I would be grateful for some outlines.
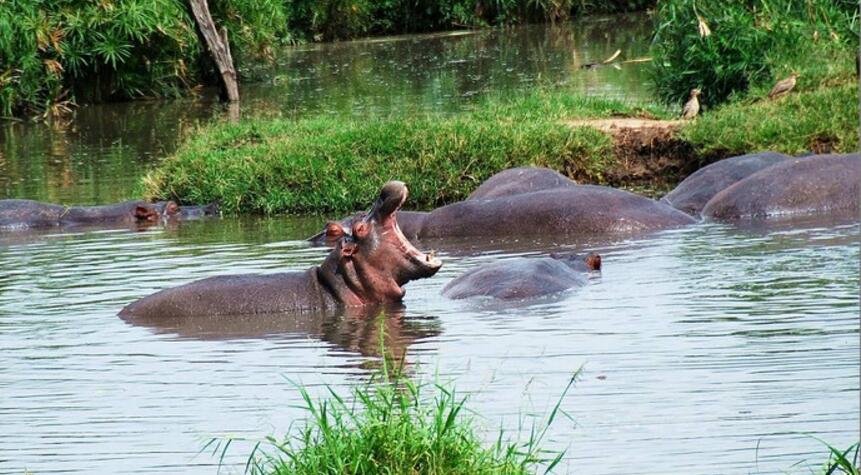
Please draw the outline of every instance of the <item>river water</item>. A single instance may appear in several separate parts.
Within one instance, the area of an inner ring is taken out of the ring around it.
[[[123,321],[115,315],[127,303],[158,290],[216,274],[300,270],[320,262],[327,250],[308,247],[303,239],[320,228],[322,217],[212,220],[144,230],[82,230],[38,235],[6,234],[0,240],[0,473],[217,473],[218,457],[197,453],[211,437],[250,437],[284,433],[301,416],[299,392],[287,379],[307,384],[313,394],[323,394],[327,384],[342,392],[367,380],[378,364],[381,326],[390,352],[405,356],[408,372],[417,380],[451,382],[465,395],[490,439],[501,425],[514,437],[535,418],[547,414],[576,369],[583,367],[582,377],[561,404],[570,417],[556,420],[548,432],[547,448],[568,450],[558,473],[639,474],[810,473],[827,455],[811,434],[844,448],[857,439],[859,420],[859,224],[815,220],[762,229],[703,224],[641,237],[419,243],[423,249],[436,248],[446,264],[436,277],[408,284],[404,308],[388,309],[382,321],[342,315],[149,323]],[[379,61],[406,49],[410,55],[441,50],[452,57],[478,55],[482,45],[499,55],[484,68],[495,78],[505,57],[522,77],[565,82],[581,90],[634,98],[645,93],[637,72],[601,68],[583,80],[572,58],[573,45],[594,44],[579,56],[606,58],[630,35],[643,49],[645,33],[603,25],[528,28],[499,33],[320,46],[288,53],[285,65],[322,57],[309,75],[322,85],[293,94],[304,82],[291,79],[260,87],[259,100],[286,113],[301,107],[385,114],[386,108],[455,109],[468,106],[473,88],[462,74],[465,63],[449,59],[434,72]],[[19,125],[6,127],[0,149],[0,195],[74,203],[106,202],[127,197],[140,174],[198,120],[221,112],[205,101],[84,107],[67,129]],[[483,262],[567,250],[601,252],[605,269],[584,288],[554,297],[504,306],[442,299],[438,292],[452,278]],[[240,472],[251,444],[235,444],[228,453],[222,473]],[[345,68],[354,72],[349,87],[319,79]],[[389,81],[405,76],[391,91],[371,85],[390,68]],[[366,61],[373,77],[344,58]],[[609,78],[630,73],[624,82]]]

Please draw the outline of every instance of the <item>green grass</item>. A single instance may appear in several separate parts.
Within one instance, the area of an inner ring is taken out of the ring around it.
[[[349,395],[342,395],[330,388],[328,397],[315,401],[302,386],[296,385],[303,399],[302,408],[308,417],[283,438],[270,436],[256,444],[246,463],[246,472],[256,475],[380,474],[453,475],[526,475],[537,471],[550,472],[561,460],[565,452],[542,449],[543,439],[554,420],[566,414],[560,409],[561,403],[577,379],[579,371],[572,376],[553,409],[541,424],[534,423],[530,428],[529,438],[524,442],[510,441],[501,430],[492,444],[485,444],[479,434],[478,420],[466,408],[467,398],[459,395],[451,385],[414,383],[398,370],[392,372],[385,362],[377,374],[379,379],[353,389]],[[206,446],[223,457],[231,441],[213,440]]]
[[[825,465],[822,472],[825,475],[857,475],[861,474],[861,468],[859,468],[859,443],[853,444],[845,450],[840,450],[825,442],[818,438],[829,450],[829,458]]]
[[[816,149],[823,144],[828,144],[834,151],[847,153],[859,150],[858,85],[851,83],[823,85],[813,90],[802,90],[777,100],[751,99],[729,103],[701,116],[682,130],[681,137],[693,144],[700,155],[729,156],[764,150],[771,150],[791,154],[797,154]]]
[[[328,116],[299,120],[262,118],[245,120],[237,124],[218,123],[196,130],[182,147],[143,179],[145,195],[151,198],[170,198],[192,203],[220,201],[226,213],[246,212],[263,213],[313,213],[350,211],[366,207],[386,180],[400,179],[410,186],[410,208],[428,208],[466,198],[478,185],[492,175],[510,167],[530,165],[549,167],[585,181],[599,182],[614,160],[611,137],[591,128],[572,128],[561,123],[560,118],[666,114],[660,107],[636,107],[616,101],[582,98],[562,92],[540,92],[513,101],[489,100],[474,111],[451,116],[436,115],[358,120]]]

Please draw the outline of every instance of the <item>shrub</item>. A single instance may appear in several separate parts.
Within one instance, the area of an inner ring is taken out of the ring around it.
[[[183,0],[110,0],[97,2],[82,0],[10,0],[0,3],[0,115],[8,116],[46,112],[60,100],[70,99],[82,102],[124,99],[143,96],[166,96],[175,95],[202,80],[209,69],[192,20]],[[286,36],[286,13],[282,3],[272,0],[227,0],[212,3],[217,24],[227,27],[237,62],[269,55],[269,46]]]
[[[702,89],[701,102],[705,105],[716,105],[755,86],[761,89],[770,88],[776,78],[784,76],[794,70],[802,73],[801,85],[816,84],[826,77],[851,76],[854,68],[854,55],[858,50],[858,4],[853,0],[735,0],[723,2],[696,0],[667,0],[658,4],[653,45],[654,59],[652,73],[657,96],[668,103],[679,103],[686,99],[690,90],[696,86]]]

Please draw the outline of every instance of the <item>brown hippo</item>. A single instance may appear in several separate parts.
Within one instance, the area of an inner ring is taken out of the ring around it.
[[[536,235],[554,235],[605,234],[651,231],[682,226],[696,222],[690,216],[662,203],[628,192],[607,187],[590,185],[576,185],[563,188],[558,188],[484,200],[468,200],[441,207],[431,212],[426,218],[418,234],[418,238],[469,237],[502,237]]]
[[[675,208],[692,215],[699,215],[706,203],[717,193],[736,182],[758,171],[791,158],[790,156],[774,152],[761,152],[739,156],[724,159],[702,168],[689,176],[660,200]]]
[[[460,276],[449,282],[442,290],[442,295],[452,299],[462,299],[481,296],[504,300],[513,300],[533,298],[582,286],[588,282],[588,272],[601,270],[601,259],[599,255],[590,253],[586,256],[568,255],[553,255],[549,257],[533,258],[528,257],[507,259],[483,265]]]
[[[138,223],[154,223],[164,219],[192,219],[215,214],[219,211],[216,205],[198,206],[180,206],[172,201],[151,203],[143,201],[130,201],[111,205],[93,206],[79,206],[69,207],[30,200],[9,199],[0,201],[0,230],[21,230],[61,226],[96,225],[126,225]]]
[[[859,205],[859,180],[861,176],[861,155],[856,153],[847,155],[816,155],[786,160],[755,173],[720,191],[703,207],[702,214],[706,219],[720,221],[761,220],[812,214],[836,216],[858,219]]]
[[[123,309],[119,315],[148,317],[171,316],[265,314],[400,302],[404,294],[403,286],[410,281],[435,275],[442,263],[432,255],[426,255],[415,248],[405,239],[398,226],[396,213],[407,198],[407,187],[401,182],[392,181],[385,185],[369,213],[363,218],[352,224],[352,234],[342,236],[323,263],[305,271],[267,275],[241,275],[212,277],[156,293],[131,304]]]
[[[525,167],[518,167],[505,170],[493,175],[482,183],[466,200],[485,199],[490,199],[543,190],[576,186],[574,181],[555,171],[547,168]]]

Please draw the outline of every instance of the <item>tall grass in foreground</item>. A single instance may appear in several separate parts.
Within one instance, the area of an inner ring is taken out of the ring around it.
[[[861,468],[859,468],[859,443],[852,444],[850,447],[842,451],[819,439],[828,449],[830,453],[828,462],[826,463],[823,471],[824,475],[836,475],[840,474],[847,475],[861,475]]]
[[[270,436],[255,446],[246,465],[246,472],[255,475],[369,474],[373,473],[431,475],[455,474],[472,475],[525,475],[541,469],[548,474],[561,460],[565,452],[544,450],[541,446],[548,429],[557,417],[565,415],[559,406],[579,376],[579,370],[572,376],[556,404],[542,425],[533,424],[526,442],[511,442],[501,430],[495,441],[488,447],[482,442],[475,419],[466,408],[466,397],[459,396],[454,388],[438,384],[413,383],[396,370],[391,378],[385,363],[380,373],[381,379],[353,389],[348,397],[329,388],[329,397],[315,402],[304,388],[297,386],[303,399],[302,407],[308,416],[304,424],[281,439]],[[227,450],[219,441],[210,441],[215,453]]]

